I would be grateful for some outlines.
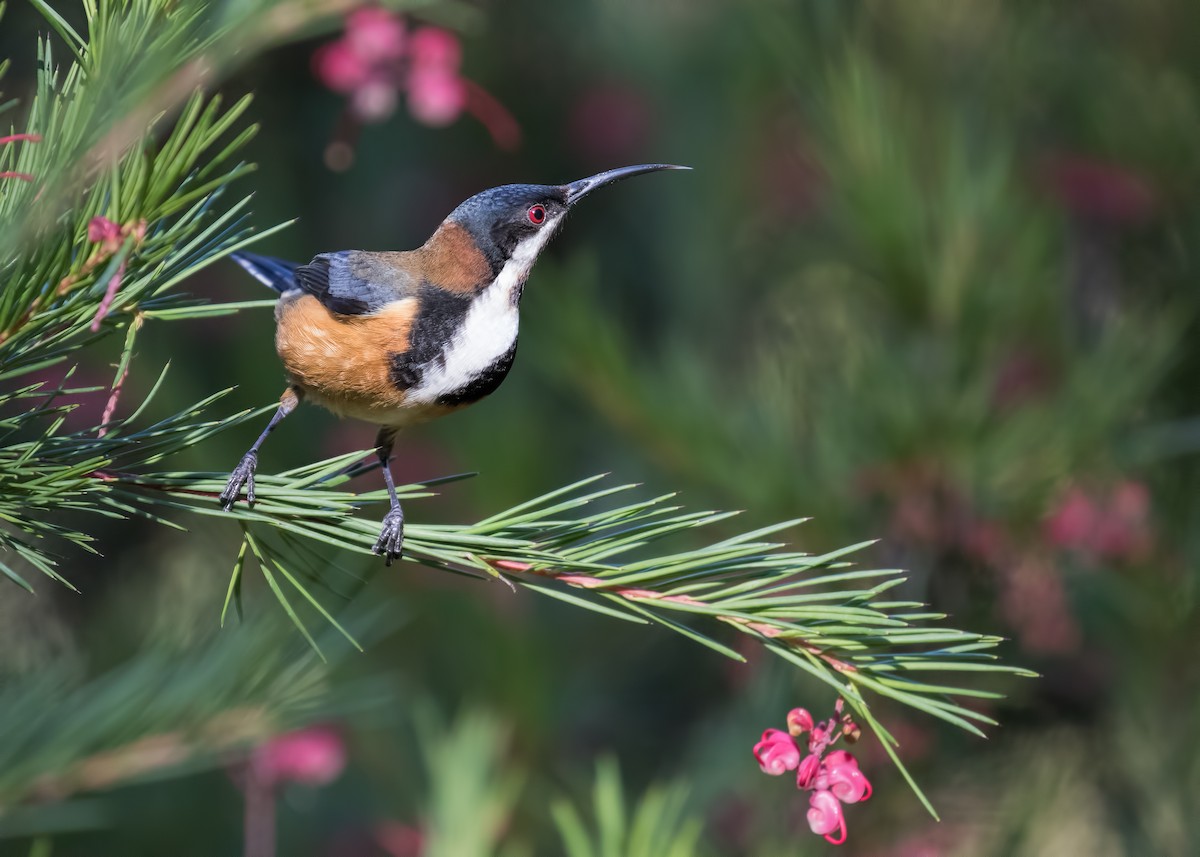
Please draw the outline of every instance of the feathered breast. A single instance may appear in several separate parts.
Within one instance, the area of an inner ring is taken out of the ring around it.
[[[289,375],[315,399],[336,412],[376,422],[387,422],[386,416],[406,405],[406,390],[398,388],[391,380],[392,357],[409,351],[413,321],[417,316],[419,300],[413,297],[397,301],[369,315],[339,315],[332,313],[313,295],[296,293],[282,298],[277,311],[276,349]]]

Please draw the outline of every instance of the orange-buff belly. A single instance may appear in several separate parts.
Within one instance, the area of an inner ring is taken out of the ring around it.
[[[276,349],[292,381],[303,389],[313,400],[337,413],[385,425],[399,425],[427,418],[435,414],[414,413],[405,406],[405,392],[396,388],[390,377],[393,355],[407,352],[411,327],[417,308],[417,300],[409,297],[370,315],[346,316],[333,314],[312,295],[282,298],[277,309]]]

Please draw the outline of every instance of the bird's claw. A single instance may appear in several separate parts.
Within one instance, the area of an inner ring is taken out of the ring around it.
[[[257,451],[250,450],[241,460],[231,474],[224,490],[220,496],[219,501],[224,511],[230,511],[238,499],[243,485],[247,488],[246,495],[247,503],[252,506],[256,500],[254,477],[257,464]]]
[[[390,566],[393,560],[400,558],[404,532],[404,516],[402,510],[399,506],[393,506],[383,520],[380,534],[373,548],[373,554],[385,556],[385,565]]]

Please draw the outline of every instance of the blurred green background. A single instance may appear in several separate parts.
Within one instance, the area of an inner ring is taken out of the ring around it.
[[[743,525],[812,515],[793,538],[813,552],[879,536],[869,561],[911,568],[907,595],[928,601],[963,627],[1011,637],[1006,657],[1044,675],[1008,686],[991,741],[977,741],[908,711],[881,711],[944,819],[934,824],[880,751],[859,745],[876,797],[848,810],[848,855],[1186,855],[1200,853],[1195,797],[1200,788],[1197,453],[1200,448],[1197,236],[1200,208],[1200,6],[1186,0],[1060,2],[600,0],[508,2],[422,6],[408,18],[459,32],[465,75],[488,90],[520,124],[521,146],[504,151],[470,115],[440,129],[416,123],[404,108],[358,132],[348,170],[325,165],[329,143],[346,137],[345,100],[315,79],[311,57],[340,27],[255,57],[221,86],[231,96],[254,91],[253,189],[255,222],[300,221],[255,249],[299,260],[332,248],[414,248],[461,199],[497,183],[569,181],[622,163],[676,162],[696,169],[623,183],[588,200],[535,269],[524,297],[521,353],[503,389],[476,407],[403,436],[394,466],[401,482],[475,470],[481,475],[406,506],[410,520],[466,522],[596,471],[681,494],[691,508],[744,508]],[[278,805],[280,855],[564,854],[550,812],[559,797],[589,805],[596,758],[616,756],[631,805],[653,782],[684,782],[701,855],[821,854],[833,849],[806,830],[804,795],[758,771],[749,747],[796,704],[823,713],[833,696],[759,655],[738,666],[679,638],[432,571],[339,557],[348,572],[373,575],[350,609],[375,614],[367,654],[341,657],[322,674],[340,704],[325,713],[349,754],[346,772],[324,787],[291,786]],[[206,520],[189,535],[123,523],[103,535],[102,554],[68,566],[84,597],[43,584],[34,601],[12,588],[0,600],[0,669],[9,677],[51,671],[67,660],[89,675],[123,667],[142,689],[169,680],[173,655],[225,644],[213,632],[238,537],[234,527]],[[116,776],[85,796],[43,802],[28,818],[0,817],[0,854],[202,855],[239,853],[244,799],[224,767],[187,773],[167,764],[154,776]],[[144,393],[168,358],[174,366],[163,412],[235,383],[238,408],[269,403],[283,388],[267,310],[183,325],[147,326],[127,396]],[[374,430],[304,407],[266,445],[261,464],[269,472],[371,444]],[[14,59],[4,89],[15,96],[29,89],[39,15],[17,2],[0,24],[0,55]],[[268,296],[229,262],[194,280],[191,291],[220,300]],[[192,451],[188,467],[227,470],[253,438],[231,433]],[[249,592],[243,635],[276,612],[268,593]]]

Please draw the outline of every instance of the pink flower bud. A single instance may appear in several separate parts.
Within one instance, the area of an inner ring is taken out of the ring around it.
[[[813,728],[814,721],[810,713],[805,708],[795,708],[790,711],[787,716],[788,731],[793,736],[798,737]]]
[[[819,756],[815,754],[808,754],[800,763],[797,770],[797,788],[801,790],[808,790],[813,788],[818,774],[821,768],[821,760]]]
[[[846,827],[840,803],[833,795],[826,791],[815,791],[810,798],[810,808],[807,813],[807,821],[813,833],[824,836],[831,844],[842,844],[846,838]],[[831,835],[835,830],[839,832],[839,837],[835,838]]]
[[[314,53],[312,62],[314,74],[330,90],[341,93],[349,93],[364,85],[371,78],[371,64],[356,52],[347,40],[343,39],[322,46]]]
[[[122,240],[121,229],[120,225],[102,216],[95,216],[88,223],[88,240],[93,243],[101,244],[105,253],[111,254],[121,247]]]
[[[849,805],[871,797],[872,789],[869,782],[859,769],[856,760],[848,752],[839,750],[829,753],[824,762],[824,766],[827,777],[828,789],[836,798]]]
[[[404,53],[406,32],[403,21],[386,10],[376,7],[368,7],[356,10],[348,16],[346,23],[345,41],[359,57],[368,62],[387,62],[400,59]]]
[[[371,80],[356,89],[351,96],[351,105],[354,115],[365,122],[377,122],[387,118],[394,112],[398,97],[395,87],[387,80]]]
[[[456,120],[466,105],[466,87],[462,79],[454,72],[436,68],[425,69],[414,67],[408,78],[408,108],[413,117],[424,124],[434,127],[446,126]]]
[[[414,67],[424,70],[437,70],[456,72],[461,64],[461,46],[457,37],[449,31],[434,27],[423,27],[413,33],[409,46]]]
[[[785,733],[776,729],[768,729],[763,733],[761,741],[754,746],[753,752],[763,772],[776,777],[787,771],[794,770],[800,762],[800,752],[793,739]]]
[[[274,737],[255,751],[252,762],[255,772],[264,782],[275,784],[289,781],[312,785],[323,785],[331,782],[339,776],[345,765],[345,748],[341,736],[331,727],[311,727]]]

